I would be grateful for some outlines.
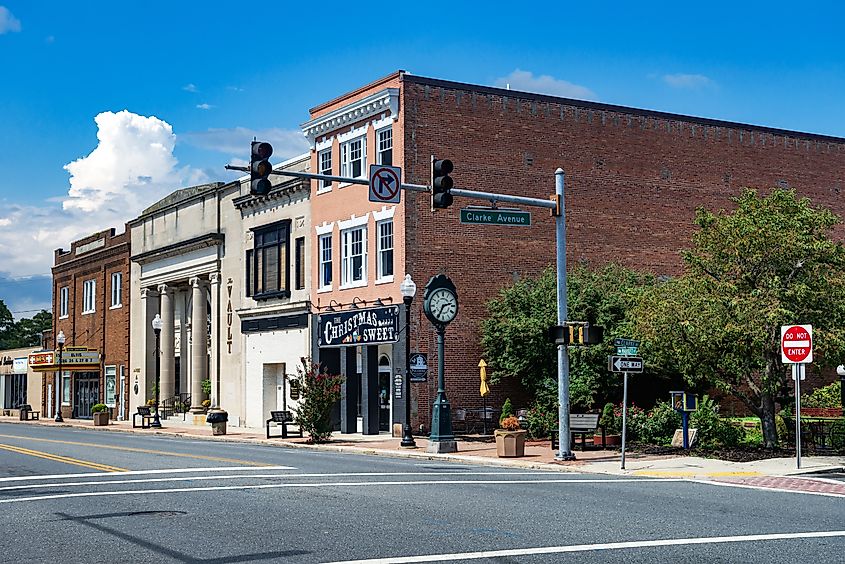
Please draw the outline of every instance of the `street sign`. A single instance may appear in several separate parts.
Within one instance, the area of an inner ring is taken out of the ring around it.
[[[401,191],[401,168],[384,165],[371,165],[369,172],[369,201],[373,202],[390,203],[400,203]]]
[[[610,356],[608,358],[608,369],[610,372],[643,373],[643,359],[640,357]]]
[[[412,353],[410,356],[410,381],[414,383],[426,382],[427,380],[428,369],[427,360],[427,354],[421,353]]]
[[[782,362],[790,364],[805,363],[810,363],[813,361],[812,338],[812,325],[793,325],[789,326],[781,326],[781,344]]]
[[[638,347],[624,346],[616,346],[616,355],[621,356],[636,356],[638,353]]]
[[[498,225],[521,226],[531,226],[531,216],[530,212],[519,210],[507,210],[487,208],[466,208],[460,210],[460,222],[463,224],[485,224]]]
[[[613,344],[616,347],[633,347],[637,348],[641,344],[639,340],[635,340],[622,338],[615,338]]]

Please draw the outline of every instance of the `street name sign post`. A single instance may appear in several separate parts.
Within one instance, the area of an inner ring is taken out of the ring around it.
[[[616,356],[637,356],[639,351],[640,341],[629,339],[617,338],[613,340],[616,348]]]
[[[801,427],[800,416],[801,412],[800,389],[800,382],[805,379],[805,365],[813,361],[813,350],[812,325],[789,325],[781,327],[781,347],[782,363],[787,364],[792,364],[792,378],[795,382],[795,395],[796,417],[795,425],[796,437],[796,460],[797,468],[801,469]]]
[[[629,373],[643,373],[643,358],[634,356],[617,356],[608,356],[608,371],[616,373],[623,372],[623,421],[622,434],[621,457],[621,469],[625,470],[625,455],[627,419],[627,391],[628,387],[627,382]],[[630,340],[616,339],[614,345],[618,341],[626,341],[631,342]],[[622,348],[635,348],[637,347],[626,346],[624,342]],[[638,341],[633,341],[638,345]]]
[[[484,208],[465,208],[460,210],[460,223],[465,224],[481,224],[515,226],[531,226],[531,216],[530,212],[519,210]]]

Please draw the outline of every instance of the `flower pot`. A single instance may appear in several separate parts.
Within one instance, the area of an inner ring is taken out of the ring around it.
[[[604,444],[606,446],[617,446],[621,445],[621,435],[617,434],[606,434]],[[602,435],[599,433],[593,436],[593,442],[594,446],[602,445]]]
[[[524,450],[527,431],[523,430],[511,431],[499,429],[494,431],[498,457],[520,457],[524,456]]]
[[[94,426],[109,426],[109,411],[99,412],[93,414],[93,420]]]

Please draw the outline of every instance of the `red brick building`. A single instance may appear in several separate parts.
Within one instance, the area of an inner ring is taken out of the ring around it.
[[[611,261],[658,274],[678,274],[682,266],[678,251],[689,243],[696,207],[727,208],[742,188],[791,187],[817,204],[845,214],[841,191],[845,182],[845,139],[431,79],[399,72],[315,108],[302,130],[313,144],[312,170],[349,176],[348,171],[365,177],[367,165],[380,162],[386,131],[390,130],[392,164],[402,167],[404,183],[429,184],[430,155],[453,160],[456,187],[548,199],[554,192],[554,170],[561,166],[566,174],[567,245],[568,265],[580,260],[599,265]],[[386,295],[401,304],[398,284],[408,272],[421,288],[432,274],[445,273],[457,284],[461,312],[448,329],[446,356],[447,392],[453,408],[481,406],[478,390],[479,328],[488,300],[517,277],[536,274],[555,261],[554,222],[546,211],[533,209],[531,228],[460,224],[458,213],[463,206],[484,203],[458,198],[450,209],[431,213],[429,195],[403,191],[401,204],[387,207],[367,202],[367,186],[312,183],[312,209],[315,303],[351,303],[356,298],[370,301]],[[412,348],[429,354],[429,366],[436,366],[436,335],[421,311],[421,291],[413,306]],[[390,250],[395,266],[389,281],[377,275],[381,254],[378,227],[389,211],[394,224]],[[414,385],[415,423],[428,423],[437,379],[430,374],[427,384]],[[364,275],[354,285],[338,281],[356,256],[363,255]],[[352,229],[365,229],[363,237],[352,240],[365,250],[347,255],[345,233]],[[496,386],[489,404],[499,406],[511,391]],[[835,237],[842,239],[845,231],[840,225]]]
[[[72,242],[69,250],[57,249],[54,254],[53,279],[53,343],[58,332],[63,332],[66,338],[63,357],[69,366],[73,352],[99,353],[99,368],[80,371],[64,370],[60,390],[62,416],[66,418],[90,418],[92,405],[103,402],[109,407],[114,418],[127,417],[129,390],[129,271],[130,241],[128,231],[115,235],[115,229],[109,229]],[[43,413],[53,415],[47,407],[55,404],[54,372],[44,373],[43,389],[44,395]]]

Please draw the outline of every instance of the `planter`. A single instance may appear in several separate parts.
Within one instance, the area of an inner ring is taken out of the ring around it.
[[[498,457],[520,457],[524,456],[524,450],[527,431],[523,430],[511,431],[499,429],[494,431]]]
[[[604,446],[617,446],[621,445],[621,435],[615,434],[606,434],[605,439]],[[595,447],[602,444],[602,434],[596,434],[593,438],[593,443]]]
[[[109,426],[109,411],[99,412],[93,414],[93,420],[94,426]]]

